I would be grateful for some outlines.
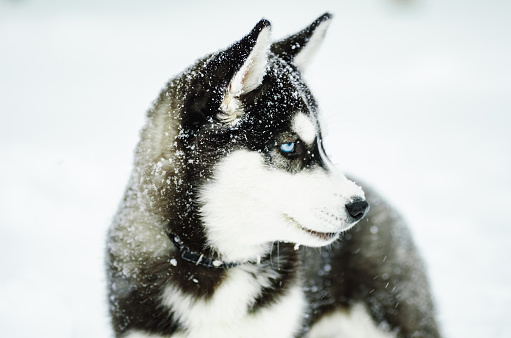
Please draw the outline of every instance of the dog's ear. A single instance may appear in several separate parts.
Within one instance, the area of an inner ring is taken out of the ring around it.
[[[256,25],[249,34],[228,49],[223,53],[237,55],[240,62],[231,79],[228,85],[221,104],[221,112],[217,117],[222,123],[232,123],[242,116],[243,112],[239,98],[242,95],[252,91],[261,85],[266,72],[268,61],[268,55],[271,45],[271,23],[267,20],[262,18]]]
[[[309,63],[321,44],[332,17],[331,13],[325,13],[317,19],[310,25],[296,34],[288,37],[281,41],[274,43],[271,47],[271,51],[288,62],[293,62],[302,73],[307,67]]]

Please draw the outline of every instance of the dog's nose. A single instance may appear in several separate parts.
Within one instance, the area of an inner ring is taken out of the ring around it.
[[[355,200],[345,205],[346,209],[351,217],[352,217],[354,221],[357,221],[364,217],[367,212],[368,212],[369,208],[369,205],[366,200],[356,199]]]

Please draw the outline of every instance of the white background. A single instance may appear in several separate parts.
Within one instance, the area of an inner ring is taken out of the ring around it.
[[[495,0],[412,0],[272,1],[128,1],[0,0],[0,337],[111,337],[107,313],[103,259],[105,234],[129,176],[134,148],[147,110],[166,81],[202,55],[223,48],[246,34],[262,16],[272,20],[275,39],[294,33],[328,10],[335,15],[324,45],[305,77],[321,106],[327,133],[326,149],[339,167],[374,186],[406,217],[427,263],[443,329],[446,337],[510,337],[511,291],[511,178],[511,42],[511,2]]]

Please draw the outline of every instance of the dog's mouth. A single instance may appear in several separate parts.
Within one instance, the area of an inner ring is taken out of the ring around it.
[[[340,234],[337,232],[333,232],[329,233],[323,232],[319,232],[304,228],[305,227],[300,227],[304,230],[311,235],[325,241],[329,241],[337,237]]]
[[[309,229],[303,226],[290,216],[286,215],[286,219],[291,223],[295,225],[300,229],[305,232],[314,237],[324,241],[330,241],[338,237],[340,232],[320,232]]]

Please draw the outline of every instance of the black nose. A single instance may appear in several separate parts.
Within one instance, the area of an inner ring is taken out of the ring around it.
[[[369,205],[368,204],[365,200],[355,199],[355,200],[345,205],[346,209],[351,217],[352,217],[354,221],[357,221],[364,217],[366,213],[367,213],[369,209]]]

